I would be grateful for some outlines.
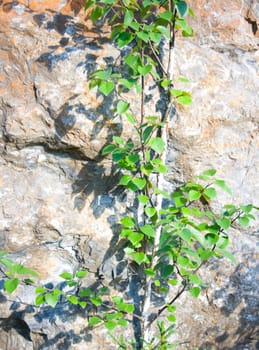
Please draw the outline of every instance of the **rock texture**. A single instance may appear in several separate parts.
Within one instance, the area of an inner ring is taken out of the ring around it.
[[[118,174],[109,161],[100,157],[100,149],[115,134],[126,133],[120,121],[112,118],[113,98],[105,100],[88,89],[88,77],[95,68],[118,59],[119,53],[106,38],[109,28],[93,28],[82,8],[83,1],[20,1],[12,2],[1,0],[0,5],[0,176],[0,248],[12,252],[14,258],[37,270],[43,282],[60,283],[59,274],[64,271],[73,271],[79,266],[101,273],[110,278],[117,273],[115,252],[118,216],[127,209],[123,194],[116,192]],[[234,196],[226,200],[246,203],[255,202],[258,191],[258,136],[259,88],[258,70],[259,6],[257,1],[250,0],[216,1],[190,1],[196,16],[191,22],[197,35],[190,39],[178,38],[175,53],[175,77],[182,75],[188,77],[194,102],[190,109],[178,106],[176,115],[170,125],[169,180],[173,186],[210,167],[217,167],[220,177],[225,178],[233,189]],[[256,336],[259,320],[256,311],[258,307],[256,276],[256,223],[249,231],[233,230],[233,251],[238,260],[238,266],[231,266],[226,262],[219,268],[215,264],[204,274],[210,288],[199,300],[183,300],[178,307],[180,349],[257,349]],[[0,313],[1,317],[0,349],[112,349],[105,331],[89,334],[85,329],[85,316],[69,306],[54,309],[38,310],[29,306],[34,300],[33,288],[19,288],[14,302],[1,293]],[[219,204],[227,199],[219,197]]]

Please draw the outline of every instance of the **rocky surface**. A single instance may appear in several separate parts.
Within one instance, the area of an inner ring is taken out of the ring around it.
[[[109,161],[100,157],[100,150],[113,134],[125,133],[120,121],[112,118],[113,98],[105,100],[88,89],[88,77],[95,68],[118,59],[119,53],[106,38],[109,28],[93,28],[79,1],[22,1],[12,2],[1,0],[0,5],[0,194],[0,248],[11,252],[14,258],[37,270],[43,282],[60,283],[59,274],[65,270],[73,271],[79,266],[100,272],[110,279],[116,272],[115,250],[118,218],[127,209],[122,194],[115,191],[119,175]],[[258,36],[259,4],[254,0],[212,1],[191,1],[196,17],[191,21],[197,35],[190,39],[178,38],[175,53],[175,76],[183,75],[189,79],[194,102],[190,109],[177,106],[177,113],[170,125],[169,180],[173,186],[210,167],[217,167],[220,177],[225,178],[233,189],[234,196],[226,201],[249,203],[256,202],[258,191],[258,114],[259,110],[258,85]],[[178,307],[180,349],[257,349],[256,336],[259,321],[256,312],[258,306],[256,276],[258,272],[256,264],[256,222],[248,232],[237,228],[233,231],[233,250],[238,261],[238,266],[232,266],[226,262],[221,266],[213,265],[209,271],[203,272],[210,288],[197,300],[183,300]],[[0,311],[1,317],[0,349],[90,349],[112,349],[105,331],[89,334],[85,329],[85,315],[68,306],[41,310],[30,307],[34,297],[32,287],[18,289],[15,302],[1,293]],[[227,199],[220,197],[218,205]]]

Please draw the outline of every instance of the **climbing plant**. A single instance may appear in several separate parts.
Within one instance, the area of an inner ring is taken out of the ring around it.
[[[91,20],[102,25],[105,21],[111,28],[111,40],[120,52],[122,58],[120,64],[108,65],[91,73],[89,86],[105,97],[112,95],[115,101],[114,118],[121,118],[124,129],[131,128],[132,135],[131,139],[113,134],[112,141],[103,147],[101,155],[110,157],[121,172],[120,185],[134,200],[134,209],[120,219],[120,238],[124,246],[124,252],[128,262],[128,284],[135,284],[135,293],[139,296],[128,301],[123,293],[111,294],[108,284],[102,280],[95,289],[86,286],[83,282],[91,272],[86,270],[78,270],[74,274],[65,272],[60,276],[68,286],[66,290],[41,286],[36,287],[36,305],[48,304],[54,307],[63,300],[87,309],[89,329],[104,326],[119,349],[159,349],[164,350],[174,348],[170,337],[175,330],[176,320],[176,302],[185,291],[196,299],[206,284],[199,275],[199,271],[202,266],[206,267],[210,258],[219,259],[227,257],[234,263],[235,259],[227,249],[229,242],[228,231],[235,222],[246,228],[254,217],[251,212],[256,207],[252,205],[226,205],[216,213],[211,209],[211,202],[216,199],[218,189],[231,194],[230,188],[224,181],[216,177],[216,170],[210,169],[170,192],[166,189],[168,126],[178,103],[187,106],[192,103],[191,94],[178,88],[173,75],[173,60],[175,39],[178,32],[185,36],[193,36],[193,31],[185,19],[193,13],[186,1],[172,0],[106,0],[100,1],[90,0],[85,3],[85,9],[90,11]],[[20,283],[35,284],[31,277],[37,277],[36,273],[20,264],[16,264],[2,252],[0,256],[0,263],[5,276],[4,289],[11,294]],[[160,102],[159,112],[150,114],[146,107],[147,93],[151,85],[157,87],[158,97],[152,96],[151,103],[155,105]],[[116,333],[118,327],[132,328],[132,340]],[[140,104],[132,106],[127,97],[132,90]],[[156,307],[155,298],[160,298],[160,306]],[[187,78],[181,77],[180,82],[188,82]]]

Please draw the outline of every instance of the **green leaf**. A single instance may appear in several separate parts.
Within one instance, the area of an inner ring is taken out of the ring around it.
[[[19,284],[19,279],[15,278],[13,279],[9,279],[4,282],[4,290],[8,293],[10,294],[14,292],[18,286]]]
[[[176,306],[174,305],[166,304],[167,308],[167,311],[171,313],[175,312],[176,310]]]
[[[202,176],[206,176],[211,177],[215,175],[217,171],[214,169],[209,169],[205,171],[202,173]]]
[[[131,113],[126,113],[126,117],[129,122],[130,123],[134,125],[135,123],[136,125],[136,121],[134,117]]]
[[[100,80],[109,80],[111,76],[112,72],[112,68],[110,67],[104,70],[97,70],[90,76],[92,77],[96,79],[96,78]]]
[[[101,305],[102,303],[102,299],[98,296],[94,297],[91,297],[90,300],[92,303],[93,304],[97,307]]]
[[[192,234],[192,233],[189,229],[185,228],[179,232],[179,236],[185,241],[189,243],[191,242]]]
[[[177,261],[178,264],[184,267],[188,265],[189,265],[189,258],[188,258],[185,256],[178,256]]]
[[[76,295],[72,295],[67,297],[67,301],[71,302],[70,303],[74,305],[78,305],[79,302],[78,297],[74,296]]]
[[[217,234],[211,233],[209,233],[205,235],[205,239],[206,241],[209,245],[213,245],[217,243],[219,239],[219,236]]]
[[[160,280],[156,280],[155,279],[154,284],[156,287],[160,287],[161,283]]]
[[[118,43],[118,47],[121,48],[129,44],[134,38],[134,37],[131,33],[127,32],[122,32],[118,37],[117,41]]]
[[[91,79],[89,82],[89,86],[90,90],[97,86],[98,86],[99,82],[100,83],[99,79]]]
[[[79,301],[78,303],[83,309],[87,306],[87,302],[85,301]]]
[[[146,268],[148,269],[144,269],[144,273],[148,276],[151,277],[155,277],[156,273],[152,268]]]
[[[117,113],[120,115],[126,112],[128,109],[130,105],[130,104],[122,100],[119,100],[117,104]]]
[[[123,138],[118,136],[113,136],[113,142],[119,145],[124,145],[125,142]]]
[[[88,271],[86,270],[81,270],[77,271],[75,276],[78,278],[82,279],[83,278],[87,276],[88,275]]]
[[[138,153],[132,153],[127,156],[127,161],[129,161],[131,163],[135,164],[139,162],[140,161],[140,157]]]
[[[128,66],[134,70],[136,70],[136,69],[138,65],[139,63],[140,65],[140,60],[139,55],[134,54],[130,54],[125,57],[125,62]]]
[[[159,32],[163,34],[167,39],[170,39],[170,33],[167,27],[166,26],[158,25],[156,28]]]
[[[110,331],[112,331],[116,328],[117,324],[116,322],[112,321],[108,321],[104,323],[104,326]]]
[[[140,195],[142,194],[138,195],[138,197],[137,197],[140,203],[144,204],[144,205],[148,203],[149,199],[149,197],[145,195]]]
[[[132,218],[128,216],[125,217],[120,220],[120,221],[123,226],[129,228],[134,228],[135,224],[135,220]]]
[[[193,297],[198,298],[198,297],[200,293],[200,288],[198,287],[192,287],[194,288],[190,288],[189,291],[190,293]]]
[[[155,170],[159,173],[165,174],[167,171],[167,166],[163,164],[159,164],[161,165],[156,166]]]
[[[216,198],[217,194],[215,189],[211,187],[209,187],[205,189],[203,193],[205,195],[210,199],[212,199]]]
[[[229,244],[229,237],[226,237],[220,236],[218,241],[217,243],[217,247],[220,249],[225,249]]]
[[[117,323],[117,325],[124,327],[127,327],[128,325],[128,321],[124,319],[119,319]]]
[[[98,291],[98,296],[100,296],[107,295],[109,291],[109,288],[107,287],[103,287],[99,290]]]
[[[142,178],[133,178],[132,181],[133,184],[140,190],[144,189],[146,185],[146,179]]]
[[[45,301],[49,306],[54,307],[57,305],[58,301],[59,295],[58,295],[54,293],[49,293],[45,295]]]
[[[15,264],[11,266],[10,269],[13,273],[16,273],[22,275],[31,275],[35,277],[37,277],[39,276],[37,272],[28,268],[21,264]]]
[[[143,232],[146,236],[150,237],[154,237],[155,235],[155,230],[153,226],[149,224],[147,224],[140,227],[141,232]]]
[[[152,69],[152,65],[149,64],[145,66],[138,66],[137,71],[138,69],[138,71],[141,75],[146,76]]]
[[[88,323],[88,327],[93,327],[98,324],[102,322],[102,319],[96,316],[92,316],[92,318],[91,316]]]
[[[159,44],[161,40],[162,37],[160,33],[156,32],[151,32],[150,31],[149,36],[151,40],[152,41],[156,44]]]
[[[6,251],[0,251],[0,259],[8,254],[7,253]]]
[[[177,79],[181,82],[185,82],[186,83],[190,82],[189,79],[188,79],[184,77],[181,76]]]
[[[147,257],[145,253],[141,252],[137,252],[132,254],[131,254],[135,262],[139,265],[142,263],[147,261]]]
[[[171,11],[166,10],[166,11],[159,13],[159,17],[169,22],[172,20],[173,14]]]
[[[244,206],[246,205],[240,205],[240,209],[245,213],[247,214],[251,212],[253,208],[253,205],[249,204],[249,205]]]
[[[205,283],[201,280],[199,276],[195,274],[192,274],[188,276],[188,280],[189,279],[191,283],[200,285],[201,286],[205,286]]]
[[[200,192],[195,190],[191,190],[188,194],[189,198],[190,201],[194,201],[200,198],[201,197],[201,193]]]
[[[164,141],[159,137],[154,137],[153,139],[152,137],[148,144],[151,148],[152,149],[159,154],[160,154],[164,151],[165,147]]]
[[[36,282],[35,281],[29,278],[25,278],[24,280],[23,278],[23,282],[28,285],[32,285]]]
[[[232,190],[230,188],[226,183],[224,180],[216,180],[214,181],[215,185],[216,185],[231,195],[232,194]]]
[[[119,310],[123,311],[127,313],[132,313],[134,310],[134,305],[126,303],[123,303],[119,309]]]
[[[175,5],[175,6],[180,17],[182,18],[186,17],[187,13],[188,15],[189,9],[189,8],[186,2],[184,1],[177,1]]]
[[[41,286],[40,286],[35,289],[35,293],[37,293],[37,294],[46,292],[46,288],[45,288]]]
[[[176,207],[180,207],[185,205],[187,201],[183,195],[182,192],[178,191],[174,191],[176,192],[172,193],[172,198],[173,196],[174,202]]]
[[[221,218],[223,219],[217,219],[216,222],[222,229],[227,230],[228,230],[231,225],[231,220],[230,220],[226,218]]]
[[[77,285],[79,283],[73,280],[68,280],[67,284],[68,284],[69,287],[72,287]]]
[[[192,102],[192,98],[190,94],[186,92],[185,91],[182,95],[177,97],[177,100],[180,104],[185,105],[190,105]]]
[[[115,86],[115,84],[113,82],[109,81],[101,81],[99,85],[98,86],[99,91],[105,95],[106,96],[107,96],[114,90]]]
[[[169,282],[168,283],[173,286],[177,285],[178,282],[177,279],[171,279],[167,281]]]
[[[134,247],[139,247],[139,243],[143,240],[144,236],[143,234],[135,231],[130,231],[132,232],[128,234],[128,238]]]
[[[142,140],[145,144],[146,143],[153,131],[154,127],[151,125],[150,125],[144,129],[142,135]]]
[[[35,300],[35,305],[41,305],[45,303],[45,296],[43,295],[38,295]]]
[[[94,294],[94,293],[91,289],[87,288],[85,288],[81,290],[79,294],[81,298],[82,297],[88,297]]]
[[[165,88],[171,84],[172,82],[172,80],[166,79],[164,79],[163,81],[162,79],[161,86]]]
[[[86,1],[86,2],[84,7],[85,11],[89,8],[94,4],[95,4],[96,1],[94,0],[90,0]]]
[[[165,198],[169,200],[170,198],[170,194],[169,196],[168,192],[165,191],[157,188],[154,188],[154,192],[155,194],[159,194],[163,196]]]
[[[106,146],[102,149],[102,155],[106,155],[111,153],[116,149],[117,149],[116,145],[112,144],[110,144]]]
[[[206,261],[207,260],[215,254],[211,251],[212,250],[199,248],[198,251],[200,257],[202,261]]]
[[[238,220],[241,225],[241,226],[245,228],[249,226],[249,218],[246,216],[242,216],[238,218]]]
[[[72,274],[68,272],[63,272],[61,275],[60,273],[60,277],[66,280],[71,280],[73,278],[73,274]]]
[[[124,18],[124,25],[129,26],[132,22],[134,18],[134,15],[133,11],[129,10],[128,9],[125,13]]]
[[[125,186],[132,180],[132,176],[128,175],[123,175],[120,180],[119,184]]]
[[[156,209],[152,207],[146,207],[145,210],[146,215],[150,218],[154,216],[156,213]]]
[[[140,31],[136,32],[137,37],[146,43],[148,43],[149,37],[148,33],[143,31]]]
[[[94,21],[98,20],[101,16],[102,18],[103,12],[103,8],[99,6],[97,6],[92,10],[91,15],[91,20]]]
[[[127,89],[131,89],[138,81],[138,78],[123,78],[119,80],[119,83],[126,87]],[[133,57],[135,57],[134,55]]]
[[[169,322],[175,323],[176,321],[176,316],[174,315],[168,315],[167,318]]]
[[[227,258],[235,265],[237,264],[237,262],[235,258],[229,251],[223,250],[218,250],[217,248],[216,252],[223,256]]]
[[[117,162],[121,161],[124,157],[125,159],[126,151],[122,149],[118,149],[118,147],[112,154],[112,158],[114,162],[119,163]]]
[[[130,27],[133,29],[135,30],[133,31],[138,31],[140,27],[140,23],[138,23],[134,21],[130,23],[129,26]]]
[[[161,276],[165,279],[169,277],[174,271],[174,266],[172,265],[165,265],[167,266],[163,266],[161,270]]]

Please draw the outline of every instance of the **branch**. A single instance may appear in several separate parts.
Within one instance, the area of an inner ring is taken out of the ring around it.
[[[167,77],[168,75],[166,70],[165,67],[164,67],[162,62],[159,57],[155,51],[155,50],[152,43],[150,39],[149,38],[148,42],[153,54],[157,61],[165,76]]]

